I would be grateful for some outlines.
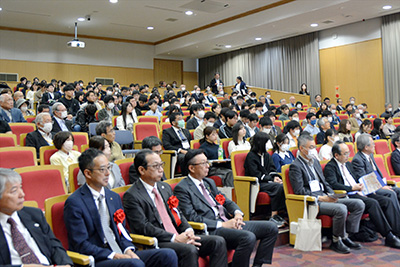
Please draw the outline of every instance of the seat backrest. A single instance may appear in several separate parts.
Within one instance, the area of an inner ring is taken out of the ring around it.
[[[133,163],[133,158],[128,158],[124,159],[116,160],[115,163],[116,164],[119,166],[122,176],[126,185],[130,184],[129,177],[129,169],[130,167]]]
[[[159,121],[157,116],[138,116],[138,122],[149,122],[158,123]]]
[[[295,158],[297,157],[298,148],[296,146],[295,148],[291,148],[290,150]]]
[[[34,115],[30,115],[32,116],[28,116],[24,117],[28,123],[33,123],[33,122],[36,118],[36,116]]]
[[[113,115],[112,120],[113,127],[115,127],[117,123],[117,120],[118,116],[114,116]]]
[[[383,177],[381,178],[385,178],[390,179],[390,176],[386,168],[383,157],[382,155],[378,155],[374,154],[374,159],[378,167],[381,172]]]
[[[75,144],[78,148],[81,153],[81,146],[89,144],[89,141],[88,134],[84,132],[72,132],[72,133],[74,137],[74,146]]]
[[[379,139],[381,140],[374,140],[375,146],[375,153],[378,154],[383,155],[389,153],[390,153],[390,151],[387,140]]]
[[[191,149],[198,149],[200,148],[200,144],[199,140],[192,140],[190,141]]]
[[[68,176],[69,185],[69,189],[71,193],[72,193],[79,188],[78,182],[77,179],[78,174],[80,169],[79,170],[79,165],[78,163],[74,163],[74,164],[69,165],[69,173],[68,171],[69,177]]]
[[[289,172],[290,164],[282,166],[282,176],[283,184],[285,195],[290,194],[294,194],[293,187],[292,189],[291,183],[289,177]]]
[[[183,178],[182,176],[182,178],[178,178],[168,179],[164,181],[164,182],[168,183],[171,187],[173,191],[175,187]]]
[[[0,148],[0,167],[5,168],[17,168],[31,166],[35,166],[37,165],[37,161],[36,150],[34,147],[2,147],[4,148]]]
[[[0,148],[3,147],[15,147],[17,144],[17,138],[15,134],[12,134],[0,133]]]
[[[46,199],[52,197],[67,194],[67,188],[66,190],[65,180],[63,177],[63,170],[62,166],[48,165],[42,166],[26,167],[14,169],[15,171],[21,175],[22,179],[22,183],[24,186],[25,200],[33,200],[38,202],[39,208],[44,209],[44,203]]]
[[[115,141],[120,145],[133,143],[134,139],[133,140],[133,136],[131,132],[127,130],[116,130],[115,133]]]
[[[50,163],[50,157],[55,153],[58,151],[56,147],[55,149],[55,146],[45,146],[40,148],[40,165],[49,165]]]
[[[384,155],[386,166],[388,171],[391,176],[395,176],[396,175],[393,168],[391,161],[391,155],[392,154],[388,153]]]
[[[282,129],[283,125],[282,121],[278,120],[275,120],[275,122],[273,124],[278,127]]]
[[[150,136],[154,136],[159,137],[158,132],[159,134],[159,131],[157,123],[145,122],[141,123],[135,123],[133,127],[134,137],[135,135],[135,140],[142,140],[146,137]]]
[[[168,121],[167,123],[163,123],[161,126],[162,130],[169,128],[173,127],[172,126]]]
[[[355,147],[354,143],[350,142],[346,142],[347,147],[348,146],[350,154],[349,153],[349,157],[354,157],[355,155]]]
[[[45,215],[47,222],[51,227],[56,238],[59,239],[63,246],[67,251],[68,247],[68,236],[66,228],[64,221],[64,215],[63,217],[64,210],[64,206],[65,202],[69,195],[62,195],[46,199],[44,204],[45,208]]]
[[[230,157],[228,149],[229,142],[232,141],[232,138],[223,138],[225,139],[220,139],[220,142],[222,142],[222,147],[224,151],[226,159],[227,158],[229,158]]]
[[[16,134],[17,140],[17,141],[21,140],[19,138],[21,134],[26,133],[26,134],[32,132],[36,130],[36,125],[33,123],[9,123],[9,125],[12,131],[12,133]]]
[[[348,121],[349,117],[347,114],[338,114],[337,116],[341,119],[339,120],[347,119]]]
[[[26,146],[26,141],[27,133],[24,133],[20,135],[19,141],[19,145],[22,146]]]
[[[245,176],[245,172],[244,163],[246,158],[249,151],[236,151],[232,153],[231,157],[231,161],[233,176]]]
[[[93,123],[89,123],[89,135],[91,136],[95,136],[96,134],[96,129],[95,131],[97,124],[98,126],[99,122],[91,122]]]
[[[307,114],[307,112],[305,111],[298,111],[299,119],[301,121],[305,119]]]

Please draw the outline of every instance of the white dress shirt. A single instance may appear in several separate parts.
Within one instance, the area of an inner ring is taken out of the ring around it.
[[[54,117],[55,119],[60,126],[62,132],[63,131],[69,131],[68,128],[67,128],[64,120],[59,118],[55,116]]]
[[[183,149],[185,149],[185,150],[190,148],[190,146],[189,142],[186,137],[182,129],[178,128],[174,126],[172,126],[172,127],[176,133],[176,134],[181,141]],[[182,135],[184,135],[186,139],[186,141],[184,141],[182,140],[179,132],[181,130]],[[178,152],[179,154],[180,150],[179,148]]]

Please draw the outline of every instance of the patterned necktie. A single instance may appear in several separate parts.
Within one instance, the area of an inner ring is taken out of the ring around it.
[[[202,193],[205,198],[212,208],[213,207],[217,207],[220,217],[223,221],[228,221],[228,220],[225,215],[223,208],[223,206],[219,204],[215,204],[217,203],[213,201],[207,191],[203,183],[200,183],[200,186],[202,190]]]
[[[25,239],[22,234],[21,234],[17,228],[17,225],[15,221],[10,217],[7,221],[11,226],[11,235],[13,244],[15,249],[18,253],[20,257],[23,264],[40,264],[39,260],[36,256],[31,248],[27,244]]]
[[[187,139],[185,135],[183,133],[181,129],[179,130],[178,131],[178,132],[182,142],[188,141],[187,140]]]
[[[154,193],[155,197],[155,202],[157,210],[161,218],[164,228],[166,231],[174,234],[178,234],[167,211],[164,203],[161,197],[156,188],[153,188],[152,193]]]
[[[356,183],[353,177],[351,175],[349,178],[348,171],[347,173],[344,165],[345,164],[340,164],[344,178],[345,178],[351,187],[352,187],[357,184]],[[357,191],[357,194],[361,195],[363,194],[359,191]]]
[[[119,246],[116,241],[113,233],[111,228],[110,227],[110,218],[106,205],[104,205],[102,199],[103,201],[104,196],[100,195],[98,199],[99,203],[98,204],[101,223],[105,239],[105,240],[108,244],[113,252],[122,254],[122,252]]]
[[[371,157],[369,156],[368,156],[370,164],[371,164],[374,171],[377,171],[377,169]]]

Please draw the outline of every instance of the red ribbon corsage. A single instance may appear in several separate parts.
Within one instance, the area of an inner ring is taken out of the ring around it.
[[[120,223],[122,224],[125,219],[126,216],[125,215],[124,211],[122,209],[118,209],[114,214],[114,220],[117,225]],[[121,232],[119,228],[118,227],[119,233],[120,235],[121,233]]]
[[[181,220],[178,213],[179,213],[177,209],[179,202],[180,201],[176,198],[177,197],[173,195],[168,199],[167,203],[172,213],[177,224],[177,226],[180,226],[181,222]]]
[[[218,194],[215,198],[218,203],[223,206],[223,203],[224,205],[226,199],[225,198],[222,194]]]

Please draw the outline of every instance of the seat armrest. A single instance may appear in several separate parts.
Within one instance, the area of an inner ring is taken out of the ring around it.
[[[70,257],[74,264],[81,265],[89,265],[90,263],[90,256],[85,255],[77,253],[78,252],[67,251],[67,255]]]
[[[347,191],[343,190],[334,190],[334,193],[337,194],[347,194]]]
[[[288,194],[286,197],[287,199],[292,200],[304,201],[304,195],[298,195],[292,194]],[[306,199],[306,201],[310,202],[314,202],[316,201],[316,197],[310,196],[309,195]]]
[[[132,237],[132,242],[134,243],[143,245],[148,246],[153,246],[156,248],[158,248],[158,242],[157,238],[153,237],[150,237],[142,235],[134,234],[130,234],[131,239]]]
[[[205,230],[207,226],[206,225],[205,223],[200,223],[196,222],[188,221],[189,225],[195,230]]]
[[[235,176],[234,179],[235,181],[250,182],[256,182],[258,179],[256,177],[240,176]]]
[[[396,182],[392,180],[387,180],[387,185],[394,186],[396,186]]]

